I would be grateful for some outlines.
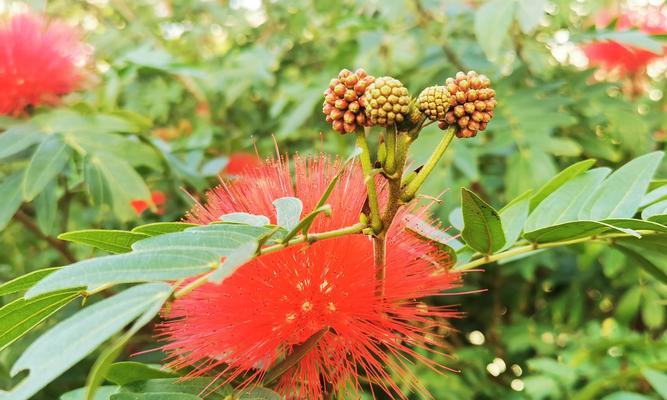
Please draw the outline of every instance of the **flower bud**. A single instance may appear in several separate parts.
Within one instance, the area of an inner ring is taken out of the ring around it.
[[[363,96],[366,89],[375,79],[366,73],[362,68],[354,72],[344,69],[338,74],[338,78],[332,79],[326,92],[322,110],[325,115],[325,120],[332,125],[333,129],[341,133],[347,133],[354,132],[360,126],[365,126],[367,122],[364,112],[364,103]]]
[[[458,72],[455,77],[446,79],[446,89],[450,95],[450,103],[451,111],[447,112],[444,118],[439,124],[440,129],[445,129],[450,126],[456,126],[456,135],[459,137],[472,137],[476,135],[478,131],[482,131],[486,129],[488,123],[493,116],[493,111],[497,104],[495,97],[495,90],[490,87],[491,83],[488,77],[481,75],[474,71],[465,72]]]
[[[449,107],[450,97],[449,93],[446,87],[442,86],[432,86],[424,89],[417,98],[417,108],[431,120],[436,121],[444,120]]]
[[[365,90],[364,101],[366,116],[371,125],[389,126],[395,123],[399,123],[405,120],[409,116],[410,108],[410,97],[408,91],[401,82],[394,78],[390,77],[379,77]]]

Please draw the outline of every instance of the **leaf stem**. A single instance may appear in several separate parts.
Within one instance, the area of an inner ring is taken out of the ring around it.
[[[356,135],[356,144],[361,150],[360,159],[362,168],[364,175],[367,188],[369,205],[371,216],[371,228],[375,233],[379,233],[382,229],[382,223],[380,216],[379,206],[377,193],[375,185],[375,181],[372,175],[372,171],[373,167],[371,163],[370,153],[366,137],[365,131],[357,131]]]
[[[413,199],[416,193],[420,188],[428,176],[433,170],[451,143],[455,135],[456,126],[449,126],[445,132],[440,142],[423,167],[405,188],[401,197],[403,201],[407,202]]]
[[[610,239],[632,237],[630,234],[616,233],[611,234],[590,236],[580,238],[544,243],[537,243],[516,247],[496,254],[488,255],[483,255],[479,258],[462,265],[454,267],[452,271],[463,271],[468,270],[497,261],[540,250],[583,243],[587,242],[600,241],[606,242]],[[649,231],[640,231],[642,235],[650,235],[656,233]]]

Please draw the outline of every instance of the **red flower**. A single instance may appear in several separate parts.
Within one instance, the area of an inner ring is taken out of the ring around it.
[[[261,160],[258,155],[244,152],[239,152],[230,155],[228,161],[228,162],[223,171],[224,174],[231,175],[239,175],[250,169],[258,168],[262,164]]]
[[[364,235],[347,236],[290,248],[263,256],[243,266],[219,285],[211,283],[202,286],[175,302],[161,330],[164,338],[170,342],[163,347],[171,355],[171,367],[194,367],[193,375],[213,373],[224,382],[243,376],[248,384],[260,382],[269,366],[288,354],[314,334],[328,328],[319,342],[279,381],[278,390],[289,398],[314,400],[323,398],[322,382],[357,392],[361,374],[391,396],[406,398],[393,378],[410,377],[409,366],[417,361],[437,370],[446,368],[427,358],[423,351],[437,353],[438,337],[446,318],[458,315],[447,307],[427,306],[419,300],[458,286],[460,275],[449,271],[450,260],[432,245],[405,229],[412,219],[422,217],[425,210],[415,210],[417,215],[402,211],[390,230],[387,251],[387,274],[384,299],[377,296],[371,241]],[[219,220],[219,215],[231,212],[248,212],[270,216],[274,214],[272,201],[283,196],[297,196],[304,202],[304,213],[312,210],[340,166],[323,156],[312,159],[294,158],[295,179],[291,179],[288,162],[271,162],[246,172],[246,179],[225,183],[210,192],[206,206],[197,206],[187,218],[189,222],[204,224]],[[319,216],[311,230],[324,231],[349,226],[357,221],[366,196],[364,181],[358,167],[354,166],[345,171],[327,202],[332,206],[332,217]]]
[[[156,214],[160,215],[164,214],[165,211],[163,206],[166,201],[166,197],[163,192],[159,191],[152,191],[151,194],[151,200],[152,204],[156,207]],[[136,199],[131,201],[131,205],[134,209],[138,216],[140,215],[152,205],[149,202],[141,199]]]
[[[43,104],[56,104],[61,96],[79,88],[82,80],[81,65],[85,64],[89,52],[87,46],[81,42],[77,30],[57,21],[49,21],[42,16],[29,14],[19,14],[4,23],[0,23],[0,115],[18,115],[28,107]]]
[[[591,64],[598,65],[607,70],[616,70],[622,75],[633,73],[643,72],[648,64],[662,57],[664,50],[658,53],[612,40],[604,42],[597,42],[586,45],[584,51]],[[617,16],[616,29],[620,31],[622,30],[637,29],[648,34],[667,34],[667,7],[647,6],[637,10],[627,10]],[[596,26],[605,27],[614,19],[614,15],[605,10],[596,17]]]

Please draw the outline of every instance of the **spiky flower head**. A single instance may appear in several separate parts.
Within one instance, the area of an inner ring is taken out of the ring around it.
[[[18,14],[5,21],[0,21],[0,115],[20,115],[27,107],[45,104],[50,105],[57,103],[61,96],[81,87],[83,77],[83,68],[90,54],[89,47],[82,42],[77,30],[59,21],[49,21],[43,16],[31,14]]]
[[[353,72],[344,68],[339,74],[337,78],[331,80],[329,87],[324,94],[323,112],[326,116],[326,121],[332,125],[333,129],[343,134],[354,132],[358,127],[367,126],[367,120],[363,110],[364,106],[363,96],[367,87],[376,79],[361,68]]]
[[[431,120],[436,121],[440,121],[445,119],[445,115],[449,108],[450,99],[450,95],[445,86],[432,86],[424,89],[417,98],[417,103],[419,110]]]
[[[468,73],[458,72],[454,78],[449,78],[445,81],[447,90],[451,96],[450,110],[446,113],[445,120],[440,122],[439,125],[443,130],[449,126],[456,126],[456,136],[466,138],[475,136],[477,132],[485,130],[494,113],[495,108],[497,103],[495,97],[495,90],[491,88],[491,82],[485,75],[481,75],[474,71],[469,71]]]
[[[279,381],[277,390],[290,399],[322,400],[324,395],[323,381],[337,390],[343,387],[358,391],[362,375],[372,383],[403,399],[396,377],[410,377],[409,367],[414,362],[426,363],[429,367],[442,370],[443,366],[429,359],[428,353],[436,350],[446,319],[457,315],[452,309],[436,306],[425,307],[419,300],[457,286],[460,275],[449,270],[450,259],[434,245],[405,228],[412,227],[421,230],[425,209],[403,209],[388,233],[387,274],[384,297],[377,295],[372,244],[365,235],[350,235],[292,247],[262,256],[242,266],[220,284],[205,284],[174,303],[162,330],[165,339],[170,342],[163,347],[172,357],[171,367],[194,367],[190,375],[216,374],[221,384],[240,377],[250,384],[260,381],[269,367],[290,354],[309,338],[321,331],[324,336]],[[340,170],[342,164],[321,156],[307,159],[295,158],[293,179],[287,159],[270,162],[247,174],[247,179],[228,182],[208,193],[208,203],[195,207],[187,219],[191,223],[205,224],[217,221],[222,213],[245,212],[274,216],[272,201],[283,196],[296,196],[302,200],[305,213],[312,212],[329,183]],[[348,226],[357,222],[366,198],[364,177],[357,164],[345,168],[327,202],[333,209],[332,217],[319,216],[311,227],[311,232],[321,232]]]
[[[368,87],[365,94],[365,109],[366,115],[372,125],[389,126],[395,123],[401,123],[409,116],[410,110],[410,96],[407,90],[399,80],[386,76],[375,79],[375,82]]]

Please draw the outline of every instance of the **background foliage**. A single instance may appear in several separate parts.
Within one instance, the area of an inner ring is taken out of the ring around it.
[[[563,0],[419,1],[308,1],[272,2],[236,1],[48,1],[47,12],[82,27],[95,50],[94,78],[89,90],[69,96],[63,108],[41,111],[30,121],[0,118],[0,227],[0,279],[7,280],[25,273],[91,256],[91,250],[54,240],[59,233],[86,228],[129,228],[146,222],[178,220],[192,202],[181,188],[195,195],[214,185],[230,154],[258,150],[261,155],[274,154],[274,139],[282,152],[351,152],[352,141],[331,132],[321,116],[322,91],[341,67],[363,67],[377,76],[390,74],[402,80],[413,93],[461,70],[473,69],[487,74],[494,83],[500,104],[493,122],[476,140],[455,141],[454,150],[427,181],[427,192],[436,195],[448,188],[435,212],[446,224],[461,228],[458,187],[468,187],[497,209],[530,189],[536,190],[569,164],[594,157],[598,166],[618,167],[644,153],[664,148],[667,128],[664,66],[643,77],[641,94],[628,91],[629,78],[602,82],[594,69],[586,69],[576,46],[611,31],[590,29],[592,15],[616,2]],[[452,298],[468,315],[452,322],[450,366],[463,372],[442,377],[425,368],[415,371],[439,399],[480,398],[659,398],[667,396],[665,317],[665,285],[637,266],[637,258],[600,244],[585,244],[506,263],[467,275],[466,289],[489,291]],[[95,356],[89,356],[35,397],[48,400],[83,384]],[[56,322],[54,318],[0,353],[0,387],[7,388],[19,379],[9,379],[9,368],[38,334]],[[422,163],[439,138],[438,129],[427,128],[413,149],[414,164]],[[154,190],[167,196],[161,213],[156,204],[138,216],[131,204],[134,199],[150,202]],[[617,38],[652,49],[662,38],[635,33]],[[124,355],[145,348],[152,341],[149,330],[133,339]],[[645,207],[667,197],[663,180],[651,181],[654,199],[643,200]],[[657,268],[665,268],[664,243],[657,243]],[[65,306],[55,319],[62,319],[79,308],[76,302]],[[157,363],[161,355],[153,353],[133,359]],[[667,177],[667,162],[661,161],[656,177]],[[23,2],[3,2],[2,8],[21,7]]]

